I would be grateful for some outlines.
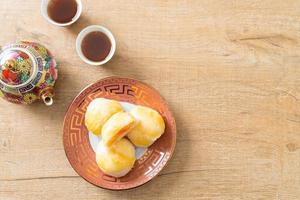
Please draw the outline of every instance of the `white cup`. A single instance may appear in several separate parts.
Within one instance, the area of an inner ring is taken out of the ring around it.
[[[102,26],[98,25],[91,25],[82,30],[77,37],[76,42],[76,50],[80,58],[86,63],[90,65],[94,65],[97,66],[102,65],[106,63],[111,60],[111,59],[115,53],[116,49],[116,42],[114,37],[112,33],[106,28]],[[97,31],[104,33],[109,39],[111,43],[111,48],[109,53],[105,59],[101,61],[97,62],[92,61],[85,57],[82,51],[81,47],[82,41],[85,37],[87,34]]]
[[[63,27],[64,26],[68,26],[74,23],[78,20],[82,13],[82,1],[80,0],[76,0],[77,4],[77,12],[75,16],[73,17],[72,21],[65,23],[59,23],[51,19],[48,14],[48,5],[51,0],[42,0],[41,7],[41,12],[44,18],[49,22],[54,25]]]

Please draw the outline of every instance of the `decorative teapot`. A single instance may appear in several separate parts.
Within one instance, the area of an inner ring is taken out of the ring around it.
[[[41,98],[45,104],[49,106],[53,104],[53,99],[54,93],[53,89],[55,82],[57,79],[57,65],[51,53],[43,46],[35,42],[22,41],[9,45],[0,50],[0,96],[9,102],[21,104],[30,104]]]

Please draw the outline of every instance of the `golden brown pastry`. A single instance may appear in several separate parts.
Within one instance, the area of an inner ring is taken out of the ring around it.
[[[135,125],[135,119],[128,113],[124,112],[120,112],[115,114],[103,125],[102,130],[102,139],[105,145],[110,146],[125,136]]]
[[[136,119],[136,125],[127,135],[127,136],[131,141],[133,144],[139,147],[148,147],[154,143],[164,132],[165,128],[165,124],[163,119],[160,114],[156,111],[150,108],[141,106],[138,106],[131,110],[130,114]]]
[[[88,130],[92,132],[92,133],[96,135],[100,135],[103,124],[115,113],[123,111],[121,104],[117,101],[102,98],[98,98],[96,99],[95,99],[88,105],[87,110],[85,114],[85,124]]]
[[[108,147],[101,141],[98,146],[96,154],[96,160],[97,164],[102,171],[106,174],[116,177],[121,177],[125,175],[131,170],[134,165],[136,159],[135,158],[135,148],[127,139],[123,138],[122,139],[118,141],[113,145],[110,147]]]

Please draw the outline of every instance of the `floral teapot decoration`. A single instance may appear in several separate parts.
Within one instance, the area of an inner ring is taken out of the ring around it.
[[[51,53],[43,46],[35,42],[21,41],[14,44],[8,45],[0,50],[0,96],[9,102],[21,104],[30,104],[39,99],[43,100],[44,103],[49,106],[53,104],[53,99],[54,93],[53,89],[55,82],[57,79],[57,65]]]

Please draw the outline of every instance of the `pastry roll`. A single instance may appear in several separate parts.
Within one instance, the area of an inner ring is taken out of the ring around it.
[[[165,124],[163,119],[161,115],[156,111],[150,108],[141,106],[138,106],[133,109],[132,109],[130,113],[136,120],[136,125],[127,135],[127,136],[131,141],[133,144],[139,147],[148,147],[154,143],[164,132],[165,128]]]
[[[124,176],[131,170],[134,165],[136,159],[135,158],[135,149],[133,145],[127,139],[123,138],[122,139],[118,141],[113,145],[110,147],[105,146],[102,140],[97,147],[96,158],[96,160],[97,164],[102,171],[106,174],[116,177],[120,177]]]
[[[135,124],[135,119],[128,113],[124,112],[121,112],[114,114],[110,119],[106,121],[102,128],[102,138],[105,145],[110,146],[122,138],[133,128]]]
[[[88,105],[87,110],[85,114],[85,124],[88,130],[92,132],[92,133],[96,135],[100,135],[103,124],[115,113],[123,111],[123,109],[120,103],[116,101],[102,98],[99,98],[95,99]]]

